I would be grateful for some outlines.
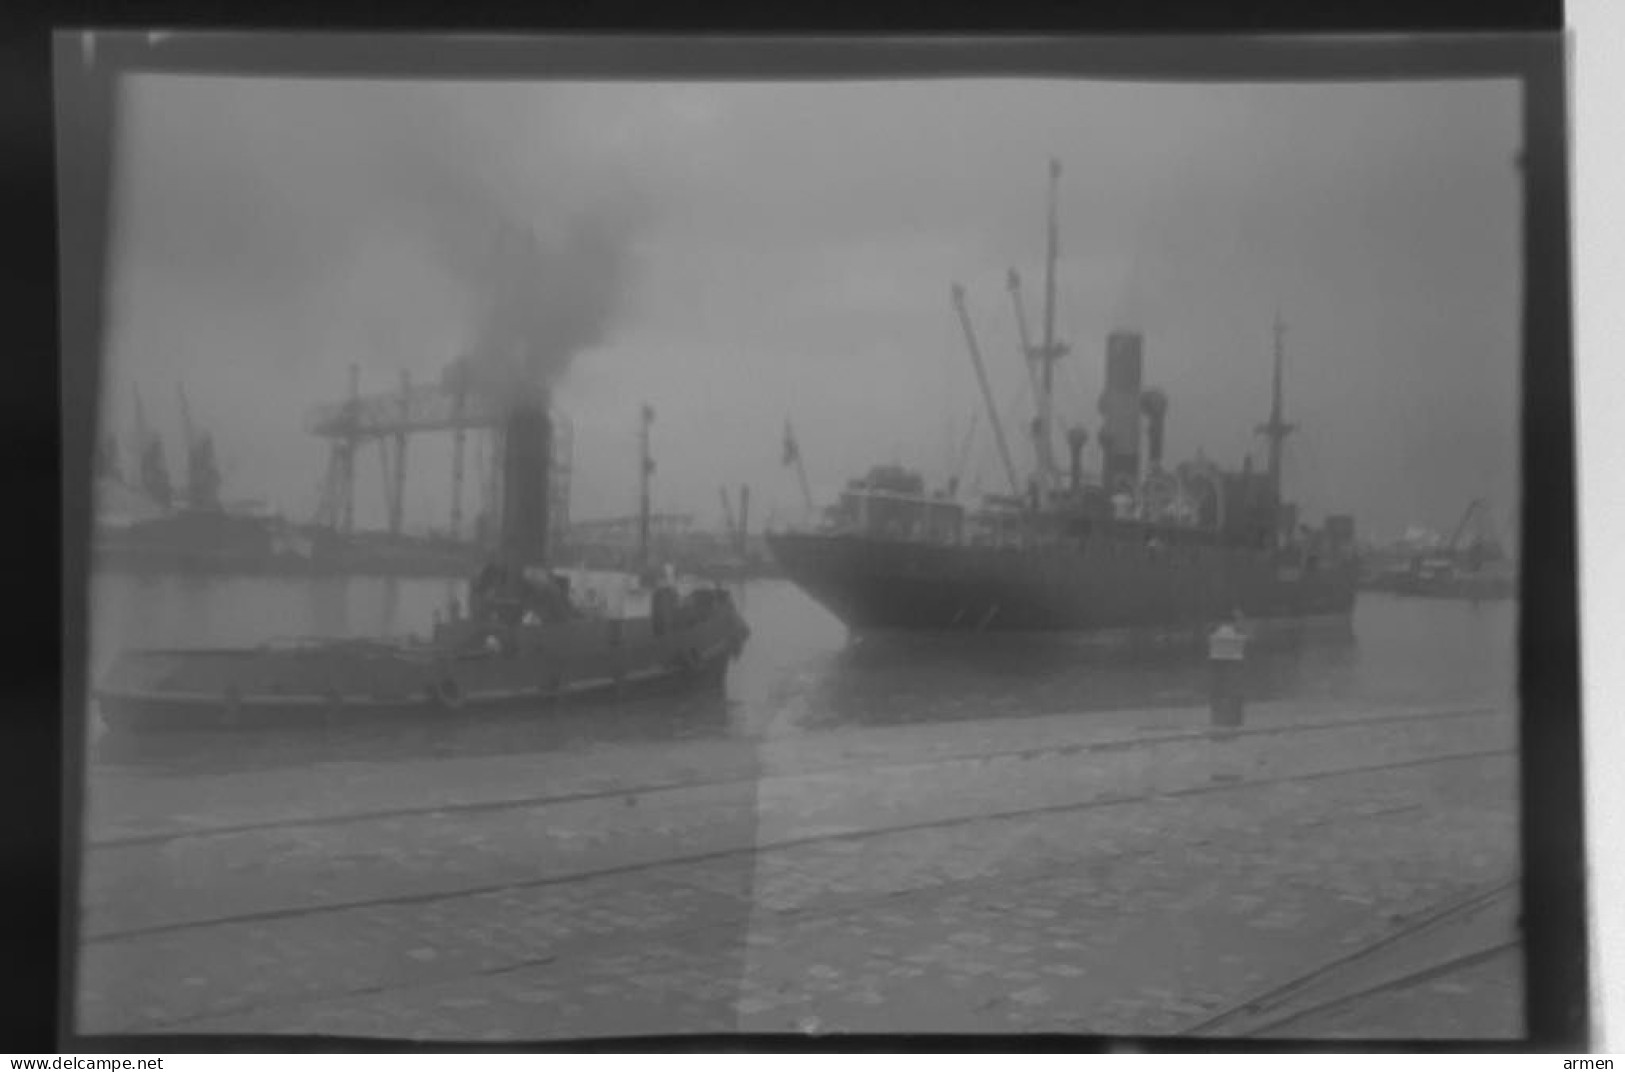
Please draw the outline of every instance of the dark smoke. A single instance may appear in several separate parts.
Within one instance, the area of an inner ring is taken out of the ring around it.
[[[604,341],[621,306],[629,271],[631,219],[601,212],[580,212],[564,220],[561,230],[550,234],[506,224],[495,237],[492,252],[468,278],[481,303],[474,355],[484,373],[495,378],[497,387],[517,379],[550,386],[565,375],[574,356]]]
[[[637,232],[651,220],[650,203],[632,183],[633,172],[594,156],[590,125],[552,104],[545,87],[531,87],[527,106],[459,114],[444,108],[441,129],[425,128],[423,104],[434,88],[418,86],[379,89],[375,105],[400,122],[374,126],[381,189],[401,216],[402,225],[422,227],[440,267],[465,287],[470,305],[469,345],[489,386],[501,390],[517,376],[542,385],[558,382],[579,353],[604,341],[623,305]],[[389,111],[392,93],[418,106]]]
[[[343,287],[361,249],[382,238],[416,252],[457,290],[436,304],[464,311],[457,332],[482,359],[497,344],[522,351],[525,375],[555,382],[581,350],[603,341],[623,303],[635,235],[649,219],[649,204],[586,118],[544,86],[484,87],[477,97],[454,85],[186,79],[152,77],[134,85],[126,159],[125,241],[138,255],[194,291],[276,312],[284,323],[332,318],[331,294]],[[399,304],[383,300],[380,308],[338,310],[343,315],[415,324],[425,296],[402,287]],[[367,289],[388,294],[390,280],[377,279]]]

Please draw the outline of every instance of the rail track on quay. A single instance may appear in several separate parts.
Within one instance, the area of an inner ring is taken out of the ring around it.
[[[503,797],[487,800],[457,801],[353,811],[330,815],[295,816],[175,830],[87,838],[83,847],[90,851],[118,849],[289,828],[319,828],[417,816],[471,814],[618,799],[637,799],[665,793],[754,785],[769,781],[846,773],[930,768],[972,762],[1008,759],[1016,760],[1130,751],[1206,741],[1214,737],[1211,728],[1196,729],[986,751],[967,751],[900,761],[836,763],[791,770],[765,770],[753,777],[676,779],[577,792]],[[1241,728],[1230,732],[1228,739],[1243,740],[1504,715],[1503,709],[1488,705],[1456,707],[1432,711],[1328,719]]]
[[[1438,905],[1345,955],[1245,999],[1180,1031],[1183,1036],[1218,1037],[1257,1037],[1275,1033],[1316,1016],[1355,1006],[1360,1002],[1403,991],[1441,977],[1501,958],[1521,948],[1522,940],[1515,923],[1510,937],[1496,935],[1425,957],[1422,964],[1382,973],[1374,980],[1358,981],[1358,972],[1408,943],[1456,925],[1464,925],[1483,913],[1515,907],[1520,884],[1517,879],[1509,879]]]
[[[362,898],[277,910],[233,914],[118,930],[83,938],[85,947],[113,951],[121,943],[159,934],[216,942],[210,931],[245,924],[326,917],[383,906],[441,903],[519,890],[580,884],[623,875],[646,874],[659,881],[659,872],[819,844],[881,838],[910,831],[952,827],[1221,794],[1237,795],[1278,786],[1458,763],[1482,762],[1516,755],[1512,748],[1491,748],[1228,782],[1210,782],[1152,792],[1136,793],[800,837],[714,851],[677,855],[620,866],[586,869],[570,874],[406,895]],[[707,913],[701,917],[594,940],[589,947],[547,945],[479,966],[465,965],[403,979],[356,980],[321,986],[317,991],[245,994],[173,1015],[148,1015],[103,1030],[148,1032],[183,1031],[234,1017],[256,1017],[392,992],[454,983],[461,979],[496,978],[540,968],[554,971],[583,957],[631,952],[651,941],[683,941],[738,929],[737,917]],[[857,916],[881,907],[905,910],[984,889],[1007,893],[1012,883],[1025,886],[1076,876],[1076,860],[1055,866],[1004,868],[995,873],[953,878],[934,876],[916,885],[878,891],[840,892],[811,903],[756,909],[783,923],[816,922]],[[1343,960],[1353,960],[1433,924],[1434,916],[1405,923],[1397,935],[1382,937]],[[1391,806],[1347,814],[1333,821],[1361,822],[1415,809],[1416,803],[1397,802]],[[1262,996],[1254,996],[1223,1015],[1237,1020],[1242,1006],[1258,1017],[1257,1005],[1309,980],[1303,976]],[[1291,1020],[1357,999],[1357,994],[1289,1010]],[[1155,856],[1162,848],[1153,845],[1115,854],[1119,861]],[[1406,977],[1383,984],[1396,988],[1421,981]],[[1264,1011],[1279,1012],[1282,1004],[1277,999]]]
[[[495,965],[431,973],[422,977],[324,987],[316,992],[248,995],[187,1014],[150,1018],[114,1030],[148,1032],[184,1031],[225,1018],[273,1013],[474,978],[498,978],[540,968],[556,968],[580,958],[636,950],[652,940],[673,941],[737,929],[738,919],[713,917],[594,941],[590,949],[553,948],[513,957]],[[861,914],[881,905],[894,909],[984,889],[1007,891],[1012,884],[1031,885],[1077,874],[1075,861],[1060,866],[1021,869],[958,879],[938,879],[910,888],[840,896],[821,904],[765,909],[778,922],[822,921]],[[1082,809],[1174,797],[1243,792],[1255,788],[1387,770],[1505,756],[1509,750],[1490,750],[1478,753],[1445,755],[1418,761],[1366,765],[1301,775],[1195,787],[1186,790],[1083,804]],[[651,871],[759,850],[745,849],[736,852],[714,853],[619,869],[601,870],[533,883],[505,884],[498,889],[588,881],[617,872]],[[1397,933],[1379,938],[1337,963],[1354,959],[1422,930],[1437,917],[1431,912],[1426,919],[1407,922]],[[317,907],[290,915],[309,915],[365,909],[372,904],[437,898],[386,898]],[[1219,1015],[1235,1020],[1243,1007],[1249,1009],[1310,979],[1303,975],[1263,996],[1256,995]],[[168,928],[169,932],[231,926],[248,920],[238,917],[190,923]],[[1363,821],[1413,809],[1414,805],[1400,805],[1346,817],[1350,821]],[[874,837],[940,823],[883,828],[849,836]],[[822,840],[841,840],[840,835],[760,846],[764,852]],[[1120,854],[1119,859],[1145,858],[1161,851],[1155,845]],[[1293,1012],[1302,1016],[1335,1003],[1328,1002]],[[443,897],[478,896],[488,890],[468,890]],[[1074,810],[1061,806],[1015,813]]]
[[[828,844],[870,840],[907,833],[961,827],[1038,816],[1081,812],[1210,795],[1243,793],[1275,787],[1393,771],[1516,756],[1516,748],[1505,747],[1456,752],[1283,775],[1208,782],[1143,792],[1108,794],[1081,801],[1054,802],[856,829],[819,832],[730,847],[677,854],[561,874],[482,884],[467,884],[445,889],[356,898],[131,926],[80,935],[82,946],[97,946],[155,936],[231,926],[319,916],[383,906],[420,905],[500,893],[571,885],[606,878],[655,873],[665,870]]]

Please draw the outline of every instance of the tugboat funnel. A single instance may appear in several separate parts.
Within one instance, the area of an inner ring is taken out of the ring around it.
[[[501,513],[501,552],[504,562],[511,568],[521,571],[527,567],[546,565],[548,558],[550,457],[552,442],[552,429],[545,394],[527,393],[510,407],[504,429],[503,490]]]

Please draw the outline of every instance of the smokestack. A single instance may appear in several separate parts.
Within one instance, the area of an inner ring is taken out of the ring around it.
[[[1125,484],[1132,486],[1139,476],[1140,409],[1143,363],[1143,338],[1136,332],[1117,331],[1110,334],[1107,341],[1105,388],[1100,400],[1100,411],[1104,421],[1102,440],[1106,448],[1103,481],[1109,493],[1114,493]]]
[[[1088,439],[1088,432],[1080,426],[1074,426],[1067,432],[1067,441],[1070,453],[1070,469],[1071,489],[1077,493],[1082,487],[1082,454]]]
[[[550,456],[552,445],[552,429],[545,392],[526,391],[511,403],[503,429],[501,536],[502,559],[512,568],[545,565],[548,557]]]
[[[737,536],[738,548],[742,555],[748,547],[750,489],[748,485],[741,485],[739,498],[740,506],[739,527]]]
[[[1153,470],[1160,470],[1163,456],[1165,422],[1168,405],[1167,395],[1160,388],[1150,388],[1141,395],[1141,409],[1147,420],[1147,450],[1149,467]]]

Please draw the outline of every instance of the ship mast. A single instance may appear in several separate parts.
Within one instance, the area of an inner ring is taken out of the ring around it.
[[[638,527],[638,568],[641,573],[647,573],[650,568],[651,480],[655,470],[655,463],[651,455],[650,440],[650,428],[654,420],[654,409],[646,402],[641,409],[639,442],[640,464],[639,522]]]
[[[1052,434],[1053,386],[1054,363],[1067,353],[1067,347],[1055,338],[1056,272],[1059,252],[1058,189],[1061,167],[1059,160],[1051,158],[1050,167],[1043,345],[1035,356],[1042,363],[1036,433],[1040,474],[1040,487],[1046,495],[1053,487],[1054,469]]]
[[[1277,509],[1282,501],[1282,450],[1285,439],[1297,426],[1285,421],[1283,409],[1284,327],[1278,312],[1273,328],[1275,341],[1271,412],[1268,422],[1257,426],[1257,433],[1266,437],[1268,441],[1268,481],[1272,497]]]

